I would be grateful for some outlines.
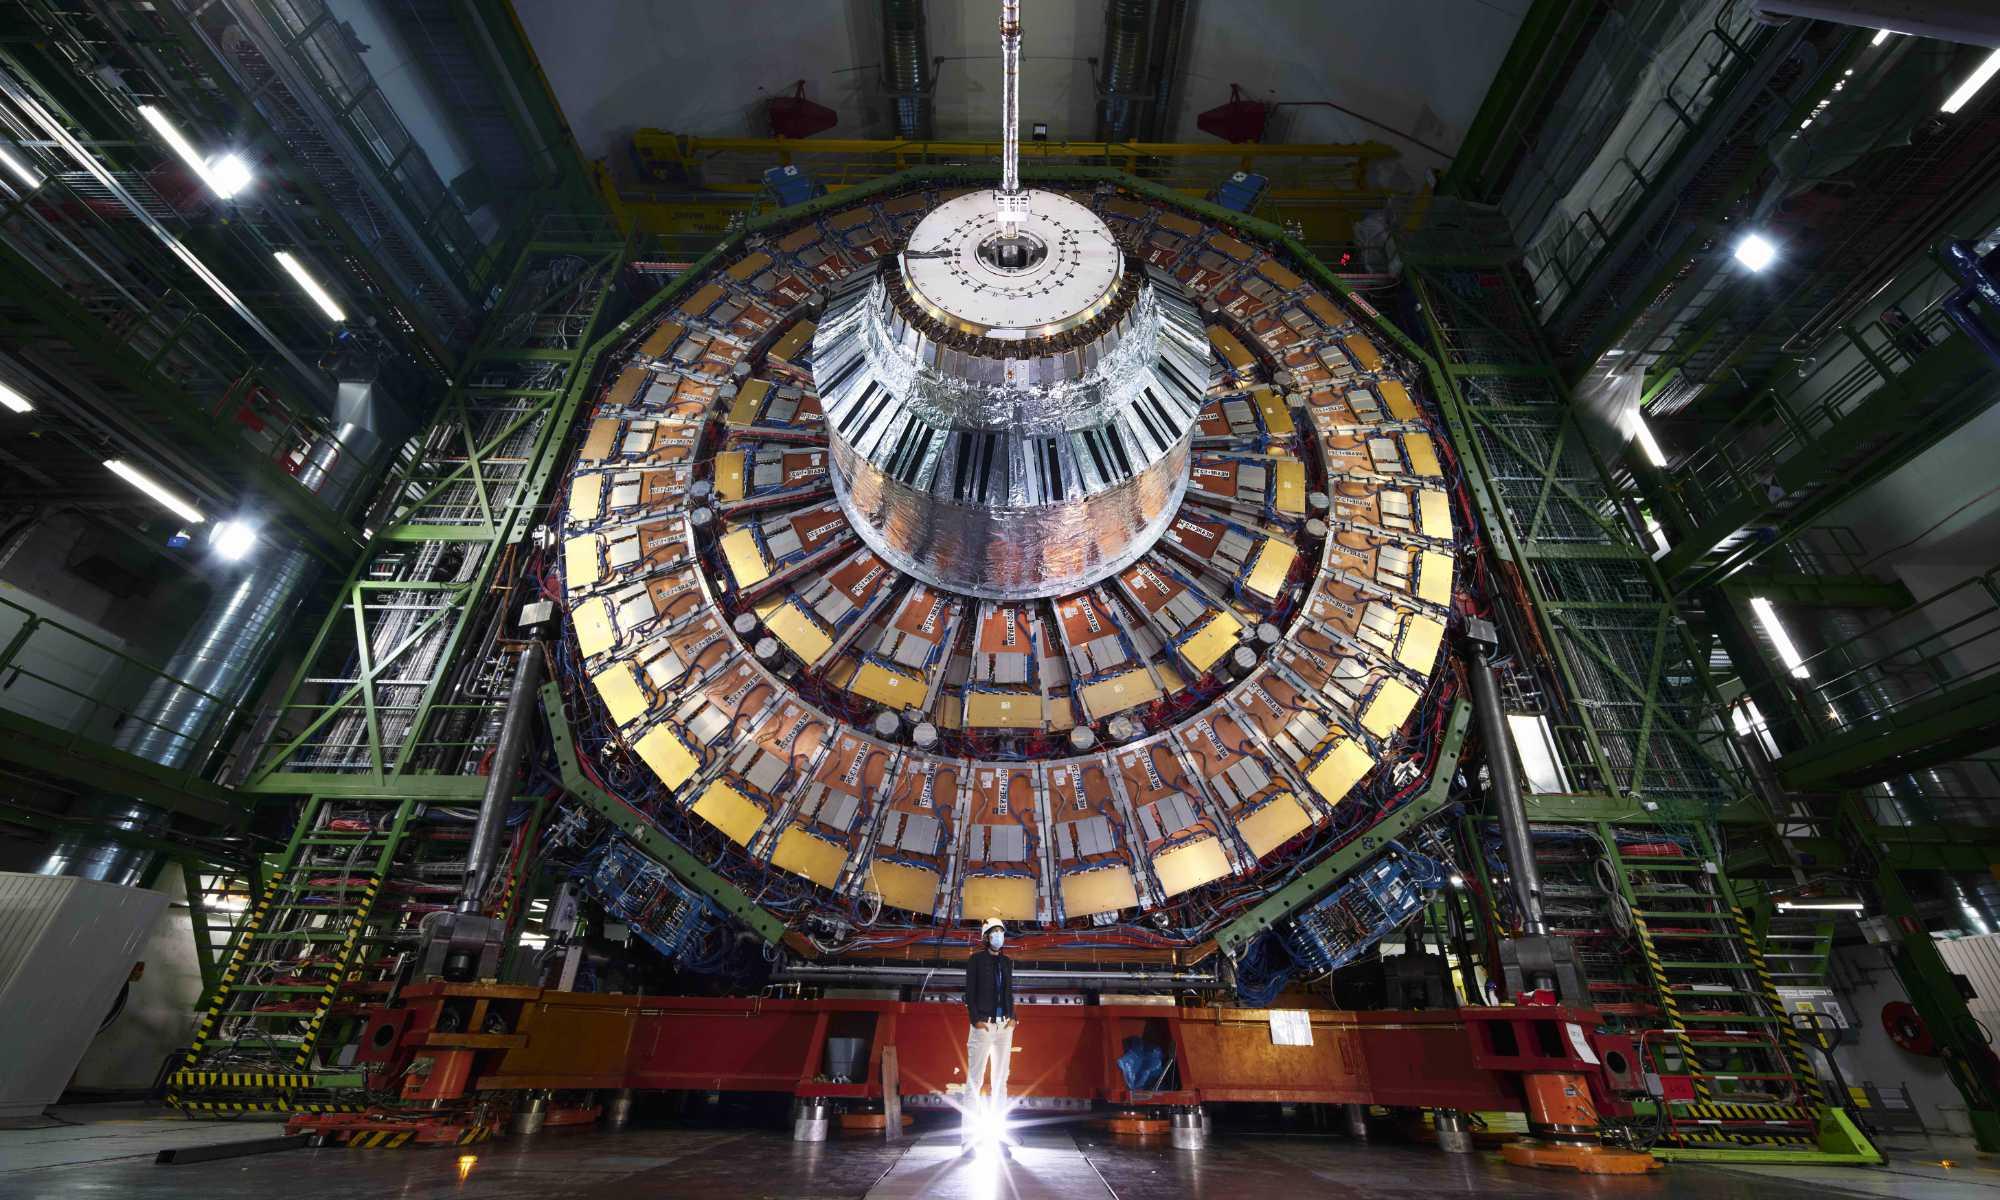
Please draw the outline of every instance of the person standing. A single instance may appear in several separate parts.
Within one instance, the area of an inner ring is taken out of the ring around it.
[[[1007,1110],[1007,1084],[1014,1028],[1012,962],[1002,951],[1005,938],[1004,923],[991,917],[981,927],[981,945],[968,957],[965,995],[971,1027],[968,1038],[964,1120],[969,1123],[979,1118],[978,1102],[982,1081],[990,1069],[990,1111],[996,1121],[1003,1121]],[[976,1145],[968,1129],[963,1139],[968,1150]]]

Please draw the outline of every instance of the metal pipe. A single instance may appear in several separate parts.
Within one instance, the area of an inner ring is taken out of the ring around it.
[[[893,101],[893,114],[896,137],[906,140],[929,140],[932,136],[931,94],[933,83],[924,0],[883,0],[884,54],[885,83]]]
[[[1962,43],[2000,47],[2000,11],[1988,0],[1753,0],[1751,10],[1761,18],[1802,17],[1845,25]]]
[[[1497,646],[1497,635],[1491,623],[1474,619],[1467,622],[1466,657],[1475,710],[1487,756],[1492,798],[1509,861],[1513,890],[1521,908],[1524,935],[1537,936],[1547,933],[1541,899],[1541,887],[1519,783],[1519,771],[1489,652]]]
[[[1106,6],[1098,112],[1097,137],[1102,142],[1126,142],[1134,139],[1136,122],[1145,105],[1148,29],[1151,6],[1148,0],[1109,0]]]
[[[518,660],[504,721],[468,852],[466,876],[456,908],[460,913],[476,913],[493,877],[497,849],[506,820],[506,811],[513,797],[515,778],[532,724],[535,693],[540,683],[543,657],[540,642],[533,642],[523,649]]]
[[[1000,0],[1000,192],[1007,197],[1020,192],[1020,0]],[[1014,237],[1014,222],[1007,220],[1006,236]]]
[[[1163,44],[1154,60],[1151,103],[1139,130],[1140,141],[1158,141],[1171,140],[1174,110],[1178,102],[1181,60],[1189,0],[1163,0],[1156,26],[1161,32],[1157,37]]]

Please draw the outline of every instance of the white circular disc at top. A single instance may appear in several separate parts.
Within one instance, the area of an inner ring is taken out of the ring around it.
[[[980,256],[979,247],[1002,230],[994,191],[982,190],[951,199],[931,211],[913,230],[901,264],[905,281],[916,302],[953,324],[988,337],[1011,338],[1042,336],[1082,324],[1110,304],[1122,270],[1122,253],[1104,222],[1091,209],[1066,197],[1043,191],[1027,191],[1028,211],[1018,222],[1018,232],[1045,245],[1047,254],[1025,270],[1004,270]]]

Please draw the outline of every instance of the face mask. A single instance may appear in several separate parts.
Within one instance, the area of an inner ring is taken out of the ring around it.
[[[995,951],[1000,950],[1004,942],[1004,932],[997,930],[990,932],[987,939],[989,947]]]

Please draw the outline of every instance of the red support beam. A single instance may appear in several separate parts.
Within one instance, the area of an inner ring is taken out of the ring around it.
[[[1374,1104],[1490,1111],[1523,1109],[1523,1074],[1561,1072],[1585,1078],[1601,1114],[1629,1112],[1622,1096],[1640,1087],[1631,1040],[1600,1031],[1597,1013],[1535,1005],[1401,1013],[1310,1010],[1311,1045],[1278,1045],[1265,1010],[1152,1006],[1021,1005],[1010,1081],[1016,1096],[1120,1104],[1184,1104],[1243,1101]],[[366,1057],[398,1072],[411,1058],[464,1052],[466,1035],[438,1035],[433,1028],[441,1012],[476,1005],[506,1025],[507,1033],[484,1034],[463,1091],[611,1088],[760,1091],[829,1098],[881,1099],[881,1048],[896,1046],[902,1095],[939,1095],[963,1085],[967,1020],[962,1004],[846,999],[784,1000],[582,994],[488,985],[423,984],[404,989],[405,1008],[372,1014]],[[1172,1090],[1133,1093],[1116,1063],[1129,1037],[1142,1038],[1172,1052]],[[825,1083],[827,1041],[856,1037],[867,1045],[865,1078],[853,1083]]]

